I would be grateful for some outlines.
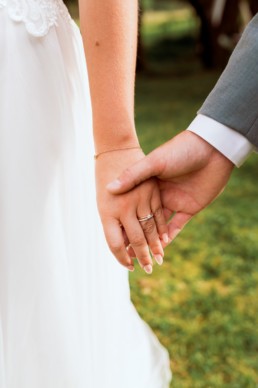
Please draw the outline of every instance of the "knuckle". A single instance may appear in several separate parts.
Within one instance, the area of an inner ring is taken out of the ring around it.
[[[159,252],[161,249],[161,245],[159,240],[157,241],[158,240],[154,241],[150,244],[151,248],[151,251],[154,252]]]
[[[154,166],[155,165],[157,169],[159,174],[160,174],[165,170],[167,162],[167,160],[164,154],[160,152],[157,152],[153,154],[153,158],[152,162]]]
[[[153,213],[156,218],[161,219],[159,218],[163,217],[163,210],[161,206],[159,206]]]
[[[147,221],[142,223],[142,228],[145,234],[151,234],[155,231],[156,227],[154,222],[152,221]]]
[[[144,267],[144,266],[152,263],[149,257],[145,256],[141,257],[138,257],[138,260],[142,267]]]
[[[130,183],[131,183],[135,186],[138,186],[141,182],[141,177],[137,175],[135,170],[134,167],[129,167],[125,169],[121,177],[123,181]]]
[[[136,247],[140,247],[144,245],[145,243],[144,237],[140,234],[137,233],[133,235],[131,239],[131,244]]]
[[[112,241],[108,241],[108,244],[110,249],[114,255],[116,255],[121,252],[122,248],[122,244],[118,242],[114,241],[110,240]]]
[[[126,181],[131,181],[133,179],[132,172],[130,168],[126,168],[123,173],[121,177],[122,180],[128,182]]]

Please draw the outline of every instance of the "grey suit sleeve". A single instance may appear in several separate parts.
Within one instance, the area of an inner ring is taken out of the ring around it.
[[[258,148],[258,14],[257,14],[248,25],[245,30],[239,42],[231,56],[229,62],[214,88],[205,101],[198,113],[205,115],[241,133],[253,144]]]

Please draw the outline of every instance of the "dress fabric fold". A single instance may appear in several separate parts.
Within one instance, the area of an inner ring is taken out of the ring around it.
[[[150,328],[138,314],[130,299],[128,272],[117,263],[107,247],[96,206],[94,172],[94,151],[92,135],[91,107],[86,65],[80,31],[61,0],[0,0],[0,231],[0,388],[168,388],[171,375],[167,350],[162,346]]]

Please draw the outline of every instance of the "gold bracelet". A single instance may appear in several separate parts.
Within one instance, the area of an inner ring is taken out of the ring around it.
[[[128,147],[116,149],[113,149],[105,151],[99,153],[94,155],[94,158],[97,159],[100,155],[110,152],[117,151],[126,150],[137,149],[141,149],[141,147],[139,146],[135,146],[133,147]]]

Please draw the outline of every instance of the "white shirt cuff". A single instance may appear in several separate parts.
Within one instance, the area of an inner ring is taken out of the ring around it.
[[[256,151],[255,147],[248,139],[238,132],[208,117],[201,114],[198,114],[192,122],[187,129],[188,130],[196,134],[205,140],[230,160],[238,167],[240,167],[252,152]]]

